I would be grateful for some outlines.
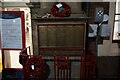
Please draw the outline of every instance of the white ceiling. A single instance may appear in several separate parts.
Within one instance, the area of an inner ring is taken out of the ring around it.
[[[20,3],[16,2],[4,2],[2,5],[2,6],[7,7],[23,7],[27,6],[25,2],[18,2]]]
[[[120,1],[120,0],[0,0],[2,2],[28,2],[26,3],[31,2],[111,2]]]
[[[0,0],[2,2],[23,2],[27,3],[31,1],[29,0]]]

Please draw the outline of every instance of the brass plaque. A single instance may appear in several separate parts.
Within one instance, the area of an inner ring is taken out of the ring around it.
[[[83,25],[51,25],[53,26],[49,25],[43,26],[39,26],[39,47],[42,48],[40,47],[49,48],[53,47],[56,48],[54,47],[58,48],[62,47],[67,48],[69,47],[70,49],[70,47],[75,48],[77,47],[78,49],[78,47],[82,49],[84,49],[85,45],[84,42],[85,44],[85,25],[81,24]],[[44,54],[50,53],[50,50],[49,52],[45,51],[44,50]],[[56,51],[52,52],[51,54],[57,54],[55,53],[53,52],[56,52]],[[67,54],[68,54],[68,52],[64,53]],[[79,52],[75,53],[78,54],[78,53]],[[57,51],[58,54],[59,52]]]

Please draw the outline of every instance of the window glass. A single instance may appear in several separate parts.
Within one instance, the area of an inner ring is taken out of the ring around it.
[[[114,40],[120,40],[120,15],[115,15],[114,30],[113,39]]]
[[[5,63],[4,61],[5,67],[6,68],[22,68],[22,66],[19,62],[19,55],[20,51],[18,50],[7,50],[5,51],[4,52],[4,56],[5,58],[4,59]]]
[[[120,14],[120,1],[117,0],[116,3],[116,14]]]
[[[115,18],[114,23],[113,36],[113,43],[115,40],[115,42],[120,40],[120,1],[118,0],[116,0],[116,5]]]

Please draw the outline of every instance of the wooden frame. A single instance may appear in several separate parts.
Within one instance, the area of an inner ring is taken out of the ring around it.
[[[40,48],[38,44],[39,43],[38,38],[38,34],[39,36],[38,31],[38,26],[41,26],[50,25],[48,26],[53,25],[84,25],[85,29],[84,36],[85,41],[84,39],[84,49],[80,49],[79,47],[73,48],[75,47],[69,47],[65,48],[69,50],[67,51],[71,50],[73,51],[74,50],[79,50],[84,52],[85,55],[85,53],[86,49],[85,51],[86,46],[85,42],[86,44],[86,38],[87,38],[86,34],[87,28],[86,29],[87,25],[87,21],[89,20],[89,17],[83,17],[81,18],[32,18],[32,33],[35,33],[33,34],[32,35],[32,39],[33,47],[33,51],[34,55],[41,55],[39,51],[42,49],[43,50],[47,50],[45,49],[50,50],[48,49],[53,50],[59,50],[57,51],[62,50],[64,51],[65,50],[64,47],[56,48],[57,47],[52,47],[46,48],[42,47]],[[80,56],[78,55],[74,55],[76,54],[72,55],[69,56]],[[52,55],[47,55],[48,56],[54,56]],[[47,56],[45,55],[43,55],[43,56]]]

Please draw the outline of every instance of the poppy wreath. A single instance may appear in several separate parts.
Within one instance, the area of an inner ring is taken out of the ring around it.
[[[27,61],[25,65],[25,69],[24,67],[26,75],[28,78],[39,78],[41,80],[46,80],[46,79],[49,75],[50,71],[49,67],[40,57],[32,56],[31,57],[27,59]],[[34,65],[34,69],[31,68],[32,65]]]
[[[51,10],[51,14],[55,17],[69,17],[71,14],[71,9],[69,5],[63,2],[59,3],[57,3],[52,6]],[[58,8],[56,5],[58,4],[61,4],[62,6]]]

